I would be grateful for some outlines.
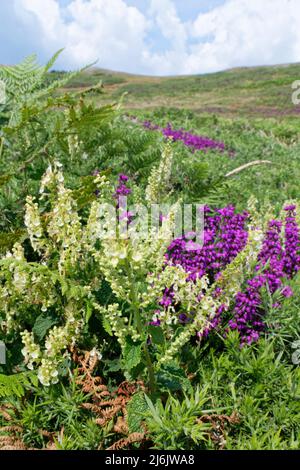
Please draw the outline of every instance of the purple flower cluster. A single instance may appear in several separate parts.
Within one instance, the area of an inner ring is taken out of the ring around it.
[[[188,280],[193,280],[206,274],[213,281],[218,273],[220,273],[236,256],[246,245],[248,237],[248,233],[245,226],[249,213],[237,214],[233,206],[228,206],[215,212],[214,213],[207,205],[204,210],[205,220],[203,246],[198,245],[192,241],[196,234],[191,233],[184,236],[173,241],[168,248],[165,259],[175,265],[182,265],[188,274]]]
[[[118,202],[118,206],[116,207],[119,207],[119,200],[122,196],[125,197],[132,193],[131,189],[125,184],[128,182],[129,178],[127,175],[123,174],[119,174],[118,180],[118,184],[114,193],[113,196]],[[96,176],[100,175],[100,171],[96,169],[96,171],[95,169],[91,175]],[[98,189],[95,192],[96,196],[99,196],[100,193]]]
[[[127,185],[129,178],[126,174],[120,174],[118,178],[118,184],[115,191],[113,195],[114,199],[116,199],[116,209],[119,211],[118,216],[119,223],[121,221],[129,226],[132,221],[134,217],[133,213],[127,210],[127,203],[125,198],[133,192]]]
[[[300,235],[299,228],[296,221],[296,205],[291,205],[284,208],[287,213],[285,228],[285,247],[284,266],[284,270],[289,277],[292,277],[299,269],[300,264],[299,243],[299,239]]]
[[[210,149],[215,149],[223,151],[225,150],[225,145],[221,142],[215,141],[206,137],[201,136],[193,134],[182,129],[176,130],[172,128],[171,124],[168,124],[168,126],[162,129],[162,132],[165,137],[170,138],[175,141],[181,141],[187,146],[191,148],[195,151],[206,151]]]
[[[266,328],[264,320],[264,310],[262,293],[265,288],[272,294],[279,291],[282,296],[287,298],[292,296],[294,291],[286,284],[300,269],[300,231],[296,219],[296,206],[290,205],[285,208],[286,215],[283,222],[279,220],[271,220],[268,225],[261,250],[258,256],[253,278],[247,281],[245,290],[238,292],[234,300],[233,317],[228,324],[228,329],[236,330],[240,333],[241,344],[250,344],[258,340],[261,334]],[[248,238],[247,224],[249,216],[247,212],[237,213],[233,204],[221,209],[213,210],[208,206],[204,206],[204,225],[203,244],[197,244],[196,233],[190,232],[172,241],[167,250],[165,257],[166,263],[174,266],[179,265],[183,267],[187,274],[187,282],[195,282],[197,278],[207,275],[212,284],[222,272],[246,246]],[[119,211],[119,220],[126,220],[129,225],[133,219],[133,214],[122,205],[122,198],[131,194],[131,190],[128,186],[128,176],[120,174],[114,196],[117,202],[116,207]],[[216,313],[212,312],[208,326],[205,331],[201,333],[200,338],[207,337],[212,330],[218,328],[223,321],[223,313],[228,311],[226,305],[221,305]],[[159,303],[161,308],[166,309],[174,303],[174,292],[172,287],[165,290]],[[193,312],[189,317],[181,312],[179,316],[179,322],[185,324],[193,321]],[[150,323],[154,325],[160,325],[159,314],[160,310],[157,310],[157,320]],[[281,307],[280,302],[276,301],[273,306],[274,310]],[[217,288],[213,295],[217,298],[220,293]],[[199,303],[205,293],[199,292]]]
[[[161,131],[164,136],[175,141],[183,141],[184,145],[190,148],[194,151],[206,151],[210,149],[213,149],[221,151],[225,151],[225,144],[222,142],[216,141],[203,136],[198,135],[188,132],[183,129],[175,130],[170,123],[166,127],[162,128],[158,126],[153,124],[149,121],[144,121],[143,125],[146,129],[153,130],[157,130]]]
[[[259,254],[254,277],[248,281],[245,290],[238,293],[235,298],[234,317],[229,322],[229,328],[239,332],[242,344],[251,343],[258,340],[261,332],[265,331],[265,324],[263,320],[264,312],[262,297],[262,289],[267,288],[272,295],[278,290],[283,297],[291,297],[293,293],[292,289],[286,284],[300,269],[300,231],[296,221],[295,206],[289,206],[284,209],[287,213],[284,223],[277,220],[270,221],[265,236],[262,248]],[[217,278],[219,274],[237,255],[246,245],[248,237],[246,226],[249,213],[236,214],[234,206],[228,206],[213,212],[209,207],[205,207],[205,226],[203,246],[197,245],[193,240],[196,234],[190,233],[173,241],[170,245],[165,256],[168,263],[183,266],[187,273],[187,281],[192,282],[206,274],[212,283]],[[227,309],[222,305],[216,314],[211,315],[209,327],[200,335],[205,338],[213,328],[217,328],[222,321],[222,315]],[[160,304],[164,309],[172,304],[173,298],[172,289],[166,289]],[[273,308],[280,308],[281,304],[277,301]],[[191,320],[190,319],[179,319],[183,323]],[[199,303],[203,294],[199,293]],[[215,295],[219,295],[216,290]]]
[[[236,303],[234,311],[234,319],[229,322],[230,329],[237,329],[240,333],[242,344],[246,343],[250,344],[258,339],[261,332],[265,330],[265,325],[263,319],[264,312],[262,304],[261,291],[262,288],[268,288],[271,294],[281,289],[281,294],[285,297],[291,297],[293,293],[292,289],[288,286],[283,285],[284,281],[291,278],[300,268],[300,244],[299,229],[296,221],[295,206],[289,206],[284,209],[288,212],[285,220],[284,247],[281,240],[282,222],[274,220],[270,222],[264,241],[262,249],[258,257],[259,264],[256,266],[256,270],[261,272],[252,279],[248,281],[246,292],[239,292],[236,297]],[[273,308],[281,307],[278,302]]]
[[[183,266],[188,275],[186,280],[192,282],[206,274],[212,283],[221,271],[229,264],[246,245],[248,237],[248,233],[245,226],[248,218],[247,211],[241,214],[235,213],[235,207],[231,205],[213,212],[207,205],[204,209],[204,229],[203,245],[198,244],[194,241],[196,234],[191,232],[180,238],[174,239],[169,246],[165,257],[168,264]],[[173,294],[172,289],[166,289],[160,302],[160,305],[165,308],[171,305],[173,300]],[[210,319],[211,326],[203,333],[206,337],[209,330],[216,326],[221,321],[221,314],[224,310],[223,305],[218,311],[216,316]],[[202,293],[199,293],[199,302],[201,302],[201,297]],[[180,322],[184,322],[181,317]],[[190,321],[187,318],[185,322]],[[218,295],[218,291],[214,294]]]
[[[120,174],[118,180],[118,185],[115,191],[114,196],[115,199],[119,199],[122,196],[127,196],[132,193],[131,189],[125,184],[128,182],[129,178],[128,176],[124,174]]]

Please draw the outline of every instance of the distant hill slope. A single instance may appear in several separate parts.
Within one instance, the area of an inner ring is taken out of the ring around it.
[[[232,115],[260,115],[272,117],[291,115],[300,116],[300,107],[292,104],[292,83],[300,78],[300,63],[291,65],[244,68],[239,68],[217,73],[203,75],[168,77],[154,77],[140,76],[98,69],[93,69],[82,74],[69,85],[73,87],[85,87],[102,79],[104,86],[105,95],[94,99],[108,100],[121,98],[122,94],[127,93],[124,103],[127,108],[149,108],[161,106],[174,107],[181,107],[193,110],[200,113],[207,112],[213,112],[217,114]]]
[[[117,100],[125,93],[124,106],[128,108],[152,108],[164,106],[186,108],[201,113],[207,112],[231,116],[238,115],[275,117],[286,116],[300,116],[300,106],[295,106],[292,102],[292,83],[300,78],[300,63],[290,65],[268,66],[245,68],[238,68],[211,74],[168,77],[155,77],[136,75],[96,68],[91,69],[80,74],[68,85],[69,89],[80,89],[96,84],[101,80],[104,86],[104,95],[96,95],[93,99],[102,102]],[[54,77],[62,72],[53,72]]]

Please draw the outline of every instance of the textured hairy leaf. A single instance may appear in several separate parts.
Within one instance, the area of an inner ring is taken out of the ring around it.
[[[161,327],[157,326],[149,325],[149,326],[148,330],[151,336],[152,340],[154,344],[161,345],[165,343],[165,339],[163,331]]]
[[[124,356],[124,360],[126,368],[129,371],[135,367],[139,364],[141,360],[141,356],[142,344],[140,343],[134,343],[130,337],[127,337],[126,346],[125,345]]]
[[[146,412],[148,411],[149,407],[146,401],[144,393],[136,393],[133,397],[127,406],[127,411],[128,413],[127,418],[127,422],[130,433],[139,432],[143,431],[141,424],[145,417]]]
[[[48,331],[51,327],[57,323],[57,319],[52,315],[48,313],[42,313],[36,320],[32,330],[34,334],[40,342],[44,337],[45,337]]]
[[[171,363],[161,368],[157,378],[158,382],[162,388],[170,391],[189,390],[192,388],[190,382],[186,376],[184,370],[175,363]]]

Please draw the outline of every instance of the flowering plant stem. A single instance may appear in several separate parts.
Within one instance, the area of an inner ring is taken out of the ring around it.
[[[138,297],[135,286],[137,286],[129,264],[128,262],[127,269],[127,273],[130,280],[130,299],[131,309],[136,327],[138,332],[144,340],[143,347],[143,351],[145,355],[146,366],[148,371],[149,383],[149,387],[152,394],[156,388],[156,383],[154,369],[148,347],[147,343],[144,338],[144,330],[142,322],[141,315],[139,307]]]

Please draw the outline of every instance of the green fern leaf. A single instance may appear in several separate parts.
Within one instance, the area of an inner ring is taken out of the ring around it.
[[[24,396],[25,392],[33,386],[36,387],[38,384],[38,378],[34,372],[25,372],[12,375],[8,375],[0,374],[0,398],[6,398],[14,396],[21,398],[20,397]]]

